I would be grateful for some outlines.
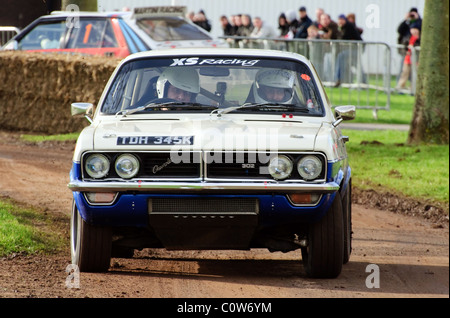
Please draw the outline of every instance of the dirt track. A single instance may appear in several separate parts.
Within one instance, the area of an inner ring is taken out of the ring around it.
[[[344,265],[342,273],[336,280],[315,280],[307,278],[302,266],[300,252],[280,253],[271,253],[265,250],[239,251],[204,251],[170,252],[155,249],[136,252],[134,259],[113,259],[110,272],[102,274],[81,273],[79,288],[68,288],[66,284],[66,267],[70,264],[69,241],[69,218],[71,194],[67,187],[73,144],[40,147],[27,145],[16,141],[15,135],[0,132],[0,196],[33,206],[55,218],[55,228],[67,242],[63,251],[51,256],[34,255],[28,256],[21,255],[0,259],[0,297],[22,298],[29,297],[106,297],[223,298],[236,298],[349,297],[449,297],[449,239],[448,222],[435,223],[428,220],[365,207],[356,203],[353,207],[353,253],[349,263]],[[367,269],[369,264],[375,264],[379,270],[379,288],[368,288],[365,282],[374,283],[375,272]]]

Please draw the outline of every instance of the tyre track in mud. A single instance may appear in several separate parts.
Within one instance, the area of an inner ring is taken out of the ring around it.
[[[0,198],[8,198],[25,205],[31,206],[62,220],[64,226],[56,229],[66,241],[63,251],[50,255],[12,255],[0,259],[0,297],[24,298],[29,297],[40,297],[101,298],[105,297],[130,298],[150,297],[155,298],[288,298],[323,297],[341,298],[380,297],[449,297],[449,245],[448,224],[436,224],[423,219],[365,207],[355,203],[353,207],[353,252],[349,263],[345,265],[338,279],[318,280],[307,278],[302,266],[300,250],[287,253],[271,253],[266,250],[236,251],[170,251],[151,249],[136,251],[133,259],[112,259],[110,270],[106,273],[80,273],[79,288],[68,288],[66,268],[71,263],[68,238],[71,194],[67,187],[72,156],[73,144],[32,146],[18,142],[16,136],[9,133],[1,133],[0,152]],[[369,264],[375,264],[379,270],[380,288],[367,288],[372,272],[366,272]]]

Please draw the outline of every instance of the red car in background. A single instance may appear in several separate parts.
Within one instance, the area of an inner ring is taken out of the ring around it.
[[[3,50],[19,50],[53,52],[70,52],[91,55],[115,56],[122,58],[134,53],[156,49],[199,47],[227,47],[223,41],[213,39],[210,34],[185,18],[186,7],[178,6],[135,8],[133,12],[111,12],[107,13],[89,12],[55,12],[50,15],[43,16],[34,21],[21,32],[4,45]]]

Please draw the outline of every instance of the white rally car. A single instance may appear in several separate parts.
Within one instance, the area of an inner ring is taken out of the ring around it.
[[[355,117],[355,106],[342,106],[332,109],[323,87],[311,63],[302,56],[290,52],[215,48],[211,49],[186,49],[137,53],[123,60],[112,75],[94,112],[86,115],[92,123],[80,133],[74,154],[69,186],[73,193],[71,228],[72,261],[82,271],[107,271],[112,257],[132,255],[134,249],[151,248],[165,248],[171,250],[202,249],[237,249],[266,248],[272,251],[286,252],[300,249],[306,273],[312,277],[337,277],[351,254],[351,174],[345,144],[347,137],[343,136],[338,126],[341,121]],[[74,115],[84,113],[93,106],[75,102],[71,107]]]

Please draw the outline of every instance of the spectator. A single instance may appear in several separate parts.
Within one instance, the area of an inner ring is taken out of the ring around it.
[[[201,10],[196,14],[195,14],[193,18],[193,22],[197,25],[209,32],[211,31],[211,25],[205,14],[203,10]]]
[[[349,22],[348,21],[345,15],[341,14],[338,18],[338,38],[344,40],[362,40],[362,39],[359,32],[356,28],[354,24]]]
[[[288,33],[289,33],[290,27],[288,22],[284,13],[282,13],[279,15],[278,22],[278,28],[280,31],[279,37],[287,37]]]
[[[249,37],[251,34],[254,28],[250,15],[246,14],[243,14],[241,18],[242,22],[242,24],[239,31],[240,36]]]
[[[320,39],[319,31],[318,27],[313,24],[309,27],[308,26],[307,32],[308,34],[307,39]]]
[[[330,45],[331,44],[324,42],[326,43],[317,43],[316,47],[317,46],[321,46],[319,50],[323,58],[320,64],[317,64],[319,74],[321,75],[321,79],[325,81],[333,81],[334,73],[329,71],[326,72],[325,70],[332,70],[333,68],[335,57]],[[338,25],[333,21],[331,19],[329,15],[325,13],[321,14],[319,22],[320,22],[319,27],[318,25],[320,39],[329,40],[333,40],[337,39],[338,35]],[[319,69],[323,70],[322,73]]]
[[[410,10],[407,14],[405,18],[400,24],[397,29],[398,35],[398,44],[401,45],[407,46],[409,42],[409,39],[411,35],[410,31],[410,27],[412,24],[416,24],[419,28],[421,28],[422,20],[419,15],[417,9],[413,7]]]
[[[253,20],[254,29],[250,36],[250,37],[257,38],[271,38],[275,37],[275,34],[272,28],[264,23],[260,17],[255,17]]]
[[[292,32],[292,38],[296,33],[296,32],[298,25],[297,15],[295,11],[293,10],[289,10],[285,12],[285,15],[290,27],[290,32]]]
[[[186,18],[192,22],[193,22],[195,14],[195,12],[193,11],[188,11],[190,12],[186,13]]]
[[[222,15],[220,18],[221,27],[223,31],[223,35],[226,36],[233,36],[234,34],[233,26],[232,26],[227,17],[228,16]]]
[[[316,14],[316,19],[313,23],[319,30],[321,29],[320,18],[323,13],[324,15],[324,10],[321,8],[317,8],[315,12]]]
[[[234,22],[233,20],[234,34],[236,36],[240,36],[239,32],[242,25],[242,15],[240,14],[238,14],[234,16]]]
[[[363,31],[363,29],[359,27],[357,27],[356,22],[356,18],[354,13],[349,13],[348,15],[347,13],[346,19],[347,17],[347,22],[351,23],[356,28],[360,35],[362,35]]]
[[[345,43],[342,50],[338,54],[335,66],[335,74],[334,78],[335,82],[335,87],[340,86],[341,82],[351,82],[351,66],[355,66],[357,61],[358,61],[357,57],[358,51],[356,46],[352,43]],[[339,31],[338,38],[344,40],[355,40],[362,41],[360,34],[356,28],[352,23],[348,22],[345,15],[341,14],[338,18],[338,29]]]
[[[406,55],[404,59],[402,72],[399,80],[396,87],[397,90],[404,89],[409,78],[411,73],[411,68],[412,64],[411,57],[411,47],[420,45],[420,32],[421,24],[417,23],[411,25],[410,30],[411,35],[409,41],[409,47],[407,51]]]
[[[407,53],[407,48],[411,34],[410,31],[410,26],[415,23],[421,29],[422,20],[418,13],[417,8],[413,7],[407,13],[404,20],[400,24],[397,29],[398,37],[397,42],[399,46],[398,53],[402,56],[402,60],[404,60]],[[399,80],[401,76],[403,68],[404,63],[400,63],[400,67],[399,74],[396,80]]]
[[[338,26],[336,22],[332,21],[329,15],[325,13],[321,15],[320,20],[320,24],[321,28],[318,30],[322,31],[320,35],[321,39],[337,39],[338,37]]]
[[[315,68],[320,77],[322,77],[323,71],[323,64],[324,60],[323,55],[323,47],[324,43],[311,41],[309,43],[308,41],[309,53],[309,57]],[[307,39],[309,40],[313,40],[320,39],[319,30],[317,26],[313,24],[307,29],[308,35]]]
[[[303,5],[299,10],[300,18],[295,36],[295,38],[307,38],[308,35],[307,30],[309,26],[313,23],[311,19],[309,18],[307,14],[306,9]]]

